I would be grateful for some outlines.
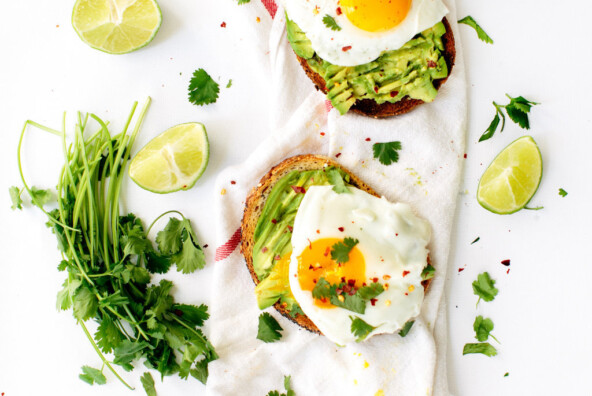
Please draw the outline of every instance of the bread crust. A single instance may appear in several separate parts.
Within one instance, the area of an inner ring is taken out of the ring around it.
[[[372,99],[367,99],[357,100],[350,109],[350,111],[367,116],[378,118],[382,118],[389,117],[406,113],[425,102],[422,100],[409,98],[407,96],[394,103],[387,102],[379,104]],[[444,17],[442,21],[446,29],[446,33],[442,37],[442,41],[444,46],[444,50],[442,54],[447,64],[448,70],[448,76],[442,79],[437,79],[433,81],[434,87],[438,90],[447,79],[453,68],[456,54],[454,37],[449,22]],[[318,90],[322,91],[325,95],[328,92],[325,81],[320,75],[311,69],[306,59],[296,55],[297,59],[307,75],[313,82]]]
[[[240,248],[253,281],[256,285],[260,282],[254,270],[253,261],[254,233],[260,216],[268,196],[276,182],[293,170],[319,170],[329,166],[333,166],[342,170],[350,176],[349,184],[379,198],[381,196],[349,170],[327,157],[318,155],[306,154],[288,158],[273,167],[248,194],[241,224],[241,241]],[[321,334],[315,324],[305,315],[297,314],[293,318],[287,309],[278,302],[273,305],[277,311],[300,326],[314,333]],[[430,280],[421,282],[425,290],[429,286]],[[428,265],[430,260],[428,255]]]

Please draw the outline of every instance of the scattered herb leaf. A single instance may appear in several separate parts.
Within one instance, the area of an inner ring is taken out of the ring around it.
[[[326,174],[330,183],[333,185],[333,191],[339,194],[344,193],[352,193],[344,182],[349,181],[349,175],[345,174],[348,180],[344,180],[344,177],[340,171],[335,168],[327,170]]]
[[[478,275],[477,280],[472,283],[473,290],[475,295],[479,297],[478,303],[482,299],[487,302],[492,301],[498,293],[498,289],[494,288],[495,280],[491,279],[490,275],[486,272],[485,272]]]
[[[432,279],[435,275],[435,268],[430,264],[428,264],[423,270],[421,274],[422,280],[427,280]]]
[[[492,320],[488,318],[484,318],[480,315],[476,317],[474,323],[473,328],[475,332],[475,338],[479,341],[483,342],[488,340],[489,336],[490,336],[497,341],[497,340],[494,336],[490,334],[494,327]]]
[[[508,377],[509,376],[509,372],[506,372],[504,375],[504,377]]]
[[[238,5],[241,5],[245,4],[250,3],[250,0],[238,0]]]
[[[334,31],[339,31],[342,29],[341,28],[337,23],[334,18],[327,14],[323,17],[323,19],[322,20],[325,26],[330,29]]]
[[[29,192],[31,197],[31,203],[36,206],[41,207],[47,203],[52,200],[52,194],[50,190],[48,189],[37,189],[37,188],[33,186]]]
[[[154,379],[153,379],[152,375],[148,372],[144,372],[144,373],[140,378],[140,380],[145,391],[147,395],[148,396],[157,396]]]
[[[398,333],[401,337],[405,337],[408,334],[412,327],[414,323],[414,320],[408,320],[403,327]]]
[[[232,79],[229,79],[228,84],[227,82],[226,88],[230,88],[232,85]]]
[[[500,117],[502,121],[500,132],[503,132],[505,125],[505,117],[503,110],[505,109],[510,119],[519,125],[522,129],[530,129],[528,114],[533,106],[539,104],[536,102],[530,101],[521,96],[516,97],[512,97],[506,93],[506,95],[511,101],[505,105],[499,105],[494,100],[493,104],[496,110],[494,118],[488,127],[479,139],[479,142],[490,139],[495,133],[499,125]]]
[[[497,351],[490,343],[484,342],[486,343],[468,343],[464,345],[463,351],[463,355],[472,354],[483,354],[487,356],[492,357],[497,355]]]
[[[467,25],[473,28],[477,33],[479,39],[484,42],[489,44],[493,44],[493,41],[487,34],[474,19],[474,18],[470,16],[466,16],[457,22],[459,23]]]
[[[277,341],[282,337],[281,331],[283,330],[275,318],[268,313],[264,311],[259,317],[258,331],[257,338],[258,339],[264,342],[269,343]]]
[[[476,239],[471,242],[471,245],[479,241],[480,239],[480,237],[477,237]]]
[[[374,158],[379,160],[383,165],[389,165],[398,161],[399,157],[398,151],[402,149],[401,142],[397,141],[392,142],[376,143],[373,146],[373,154]]]
[[[106,378],[103,373],[99,370],[85,365],[86,366],[82,366],[82,374],[79,374],[79,378],[83,381],[91,385],[95,384],[100,385],[104,385],[106,382]]]
[[[190,81],[189,88],[189,102],[193,104],[201,106],[213,103],[217,101],[219,90],[219,86],[204,69],[201,68],[194,71],[193,76]]]
[[[569,193],[562,188],[559,188],[559,195],[563,197],[567,196],[568,194]]]
[[[363,320],[357,317],[350,316],[351,324],[350,330],[353,335],[357,337],[355,342],[359,342],[364,340],[375,328],[367,323]]]
[[[12,204],[11,207],[12,211],[17,209],[22,210],[22,204],[23,202],[21,196],[21,192],[19,188],[15,186],[13,186],[9,188],[9,192]]]
[[[363,286],[356,290],[355,287],[345,282],[337,284],[331,284],[322,276],[317,282],[312,291],[313,298],[321,300],[328,300],[332,305],[346,309],[360,314],[364,314],[368,301],[375,298],[384,291],[384,287],[379,282],[374,282],[367,286]]]
[[[279,391],[275,390],[268,392],[269,393],[265,396],[295,396],[295,392],[292,389],[290,384],[291,376],[284,376],[284,387],[286,391],[286,393],[281,393],[280,395]]]
[[[335,262],[340,263],[344,263],[349,261],[349,254],[352,249],[359,243],[359,240],[348,237],[346,237],[343,242],[339,242],[333,245],[331,251],[331,257]]]

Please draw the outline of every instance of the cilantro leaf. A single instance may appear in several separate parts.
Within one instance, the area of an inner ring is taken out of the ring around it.
[[[333,245],[331,251],[331,258],[338,263],[344,263],[349,261],[349,254],[355,245],[359,243],[359,240],[347,237],[346,237],[343,242],[339,242]]]
[[[362,287],[356,291],[353,287],[344,282],[337,284],[331,284],[322,276],[317,282],[312,291],[313,298],[321,300],[329,300],[332,305],[352,311],[360,314],[364,314],[368,301],[376,297],[384,291],[384,287],[380,284],[376,282],[368,286]]]
[[[487,341],[490,336],[497,341],[494,336],[489,333],[494,329],[494,325],[491,319],[487,318],[484,319],[483,316],[480,315],[476,317],[474,323],[473,328],[475,332],[475,338],[479,341]]]
[[[156,242],[158,246],[160,252],[165,255],[169,255],[177,253],[182,247],[182,233],[184,228],[183,223],[179,220],[173,217],[171,217],[163,230],[158,232],[156,238]]]
[[[73,297],[77,290],[82,284],[81,280],[75,279],[72,280],[66,279],[63,284],[63,288],[58,292],[57,297],[57,302],[56,306],[58,310],[65,310],[69,309],[72,305]]]
[[[95,316],[98,308],[98,302],[97,298],[93,292],[87,287],[81,287],[76,292],[73,297],[73,309],[74,315],[77,319],[81,321],[85,321],[90,318]]]
[[[95,339],[98,345],[104,353],[109,353],[123,341],[123,336],[109,315],[104,315],[104,316],[99,323],[99,325],[95,334]]]
[[[506,111],[511,120],[518,124],[521,128],[526,129],[530,129],[528,114],[530,110],[533,105],[537,105],[538,103],[530,101],[520,96],[514,98],[506,94],[506,96],[510,99],[510,103],[505,106]]]
[[[333,191],[339,194],[342,193],[351,193],[351,192],[345,183],[344,179],[340,171],[336,168],[332,168],[326,172],[329,181],[333,186]]]
[[[36,206],[41,207],[47,203],[52,200],[52,195],[51,190],[47,189],[37,189],[37,188],[33,186],[30,191],[31,199],[31,203]]]
[[[190,370],[190,373],[192,377],[193,377],[205,385],[206,384],[209,373],[208,372],[208,360],[206,359],[202,359],[202,360],[196,363],[195,362],[194,368]]]
[[[477,237],[476,239],[471,242],[471,245],[479,241],[480,239],[480,237]]]
[[[468,343],[464,345],[463,350],[463,355],[472,354],[483,354],[490,357],[497,355],[497,351],[490,343],[485,342],[483,343]]]
[[[495,133],[499,125],[500,119],[500,115],[504,122],[502,125],[502,132],[503,130],[503,124],[505,124],[505,116],[496,106],[496,113],[493,119],[488,127],[479,139],[479,143],[480,142],[490,139]],[[495,101],[494,104],[495,106]]]
[[[432,279],[435,275],[435,268],[430,264],[428,264],[422,271],[421,276],[422,280],[427,280]]]
[[[291,376],[284,376],[284,387],[286,391],[287,391],[286,396],[295,396],[295,392],[292,390],[290,382],[291,380]]]
[[[350,330],[353,335],[357,337],[356,342],[362,341],[376,328],[370,325],[363,320],[357,317],[350,316],[351,324]]]
[[[145,391],[147,395],[148,396],[157,396],[154,379],[153,379],[152,375],[148,372],[144,372],[144,373],[140,378],[140,380]]]
[[[172,257],[172,262],[176,264],[178,271],[186,274],[194,272],[198,269],[202,269],[205,265],[205,256],[203,250],[197,245],[193,241],[191,237],[188,237],[183,243],[183,249]]]
[[[509,372],[506,372],[504,375],[504,377],[508,377],[509,376]]]
[[[250,0],[238,0],[238,5],[241,5],[245,4],[250,3]]]
[[[229,79],[228,84],[227,82],[226,88],[230,88],[232,85],[232,79]]]
[[[380,163],[384,165],[389,165],[398,162],[399,156],[398,151],[402,149],[401,142],[397,141],[392,142],[376,143],[373,146],[373,155],[375,159],[379,159]]]
[[[563,197],[564,197],[569,194],[568,193],[568,192],[563,189],[564,188],[559,188],[559,195]]]
[[[22,210],[22,204],[23,202],[21,196],[21,192],[19,188],[15,186],[13,186],[9,188],[9,192],[12,204],[11,207],[12,211],[17,209]]]
[[[408,334],[412,327],[414,323],[414,320],[408,320],[403,327],[398,333],[401,337],[405,337]]]
[[[467,16],[458,21],[458,22],[469,26],[473,28],[477,33],[479,39],[484,42],[489,44],[493,44],[493,41],[474,19],[474,18],[470,16]]]
[[[209,319],[208,307],[203,304],[199,306],[184,304],[176,304],[172,306],[172,311],[178,316],[183,318],[186,323],[199,327],[203,326],[205,320]]]
[[[200,245],[195,242],[197,239],[188,219],[179,220],[175,218],[170,218],[164,229],[157,234],[156,240],[159,250],[162,255],[169,255],[170,263],[163,259],[152,256],[148,258],[149,269],[158,272],[167,269],[167,265],[176,264],[178,271],[186,274],[191,273],[198,269],[202,269],[205,265],[205,255]]]
[[[378,283],[379,282],[374,282],[369,285],[365,286],[364,286],[358,289],[357,293],[362,299],[366,300],[370,300],[375,298],[379,295],[385,290],[382,284]]]
[[[258,331],[257,338],[258,339],[264,342],[269,343],[277,341],[282,337],[281,331],[283,330],[275,318],[268,313],[264,311],[259,317]]]
[[[217,101],[219,90],[219,84],[214,81],[204,69],[200,68],[194,72],[189,85],[189,102],[193,104],[201,106],[213,103]],[[240,0],[238,4],[242,4]]]
[[[99,370],[86,365],[82,367],[83,374],[79,374],[79,378],[83,381],[91,385],[95,384],[102,385],[106,383],[106,378],[100,370]]]
[[[112,362],[119,365],[128,365],[134,360],[147,348],[153,349],[153,346],[144,341],[139,342],[135,342],[125,339],[121,344],[114,348],[114,352],[115,358]]]
[[[323,19],[322,20],[325,26],[330,29],[334,31],[339,31],[342,29],[341,28],[337,23],[334,18],[327,14],[323,17]]]
[[[487,302],[492,301],[498,293],[498,289],[494,288],[495,280],[491,279],[489,273],[485,272],[478,275],[477,280],[472,283],[473,291],[479,298],[478,302],[482,299]]]
[[[312,291],[312,295],[314,299],[320,299],[318,300],[326,299],[330,298],[331,294],[331,284],[323,277],[321,277],[317,282],[314,287]]]
[[[170,257],[166,256],[159,255],[154,252],[148,252],[145,257],[146,261],[146,269],[151,273],[158,273],[162,274],[168,272],[172,263],[171,262]]]

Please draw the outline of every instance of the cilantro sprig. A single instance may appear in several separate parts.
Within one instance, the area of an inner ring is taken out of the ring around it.
[[[366,339],[367,337],[376,327],[370,325],[360,318],[354,316],[350,316],[351,323],[350,330],[353,335],[357,337],[355,342],[360,342]]]
[[[139,358],[146,367],[159,371],[162,376],[177,374],[185,380],[190,375],[204,383],[207,378],[207,364],[217,358],[215,350],[200,329],[209,316],[206,305],[177,304],[172,294],[173,283],[165,279],[151,285],[152,273],[165,273],[174,262],[180,272],[188,273],[204,266],[203,253],[189,221],[178,212],[182,220],[171,219],[163,231],[158,234],[156,248],[149,239],[141,220],[132,214],[120,215],[120,192],[134,141],[149,105],[149,99],[141,112],[131,133],[128,129],[136,108],[135,103],[123,132],[112,136],[106,123],[95,115],[78,114],[78,122],[71,145],[67,144],[65,131],[58,131],[30,122],[25,123],[20,138],[17,158],[23,189],[11,188],[11,194],[20,199],[25,190],[33,203],[48,216],[47,225],[55,235],[63,258],[57,269],[67,275],[55,302],[59,310],[70,310],[104,365],[100,371],[84,365],[80,377],[84,382],[102,384],[104,380],[103,369],[107,368],[127,387],[132,389],[113,366],[118,365],[127,371],[131,371]],[[31,125],[58,136],[65,151],[65,160],[56,189],[57,209],[48,212],[42,206],[55,194],[29,187],[22,173],[21,146],[24,135]],[[93,320],[99,325],[93,336],[85,324],[87,320]],[[88,134],[90,119],[98,124],[98,132],[92,135]],[[149,381],[145,375],[142,382]]]
[[[331,284],[322,276],[317,282],[312,291],[313,298],[320,300],[328,300],[332,305],[346,309],[360,314],[364,314],[368,301],[374,299],[384,291],[384,286],[377,282],[374,282],[367,286],[363,286],[357,289],[353,286],[346,282],[341,282],[337,284]]]
[[[286,391],[286,393],[281,393],[280,395],[279,391],[275,390],[268,392],[269,393],[265,396],[296,396],[295,392],[292,389],[290,384],[291,378],[291,376],[284,376],[284,387]]]
[[[333,17],[327,14],[323,17],[323,19],[322,20],[325,26],[330,29],[334,31],[339,31],[342,29],[341,28],[337,23]]]
[[[559,190],[558,194],[562,197],[564,197],[568,195],[568,192],[562,188],[559,188]]]
[[[494,336],[490,334],[494,327],[493,321],[488,318],[484,318],[480,315],[476,317],[473,326],[475,333],[475,338],[479,341],[484,342],[482,341],[487,341],[490,336],[499,343],[499,342]]]
[[[479,39],[484,42],[489,44],[493,44],[493,41],[481,27],[475,20],[472,16],[469,15],[459,20],[458,19],[458,23],[467,25],[475,29]]]
[[[398,151],[402,149],[401,142],[397,141],[393,141],[391,142],[375,143],[373,146],[373,154],[374,158],[379,160],[381,164],[386,165],[390,165],[399,161],[399,155]]]
[[[481,142],[490,139],[494,135],[498,128],[501,120],[501,127],[500,132],[503,132],[505,125],[505,115],[503,110],[505,110],[510,119],[524,129],[530,129],[530,127],[528,115],[532,106],[539,104],[539,103],[528,100],[521,96],[516,97],[512,97],[506,93],[506,95],[511,101],[505,105],[500,105],[494,101],[493,104],[496,110],[495,116],[488,127],[478,140]]]
[[[189,102],[196,105],[202,106],[216,102],[219,92],[219,84],[213,80],[209,74],[204,69],[200,68],[200,69],[195,70],[191,79],[188,90],[189,92]]]
[[[494,288],[495,280],[491,279],[490,275],[486,272],[485,272],[478,275],[477,280],[472,283],[473,293],[479,297],[477,305],[481,299],[487,302],[492,301],[498,293],[498,289]]]
[[[486,342],[482,343],[468,343],[464,345],[463,350],[463,355],[472,354],[482,354],[487,356],[492,357],[497,355],[497,351],[495,347],[494,347],[489,343]]]
[[[258,330],[257,339],[267,343],[271,343],[279,340],[283,335],[279,332],[283,330],[275,318],[268,313],[264,311],[259,317]]]
[[[348,237],[346,237],[343,242],[339,242],[333,245],[330,252],[332,260],[338,263],[344,263],[349,261],[349,254],[352,249],[359,243],[359,240]]]

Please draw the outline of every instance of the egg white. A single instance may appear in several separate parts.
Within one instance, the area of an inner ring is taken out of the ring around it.
[[[398,49],[417,34],[435,25],[447,14],[448,10],[441,0],[412,0],[412,4],[406,17],[399,25],[389,30],[380,32],[368,32],[361,29],[352,24],[344,13],[337,16],[338,0],[281,0],[289,19],[295,22],[311,41],[312,47],[321,58],[333,64],[343,66],[353,66],[368,63],[379,57],[382,52]],[[323,18],[326,14],[332,16],[341,28],[340,32],[331,30],[323,22]],[[347,50],[343,49],[352,46]]]
[[[421,273],[427,262],[428,251],[426,246],[429,241],[431,233],[428,223],[416,216],[408,205],[401,203],[391,203],[383,198],[378,198],[356,188],[350,187],[351,194],[336,194],[330,186],[313,186],[308,189],[296,215],[291,242],[293,247],[289,269],[290,288],[295,298],[304,312],[327,338],[340,345],[355,341],[356,337],[351,332],[351,316],[357,316],[376,328],[369,336],[382,333],[392,333],[399,330],[407,321],[420,313],[424,292],[421,282]],[[389,288],[379,295],[374,306],[368,304],[363,315],[338,307],[328,309],[315,306],[312,293],[301,289],[298,279],[298,256],[308,247],[310,242],[322,238],[344,238],[351,237],[359,240],[358,246],[365,259],[367,283],[371,283],[375,276],[381,284],[388,283]],[[391,276],[388,280],[383,279],[384,275]],[[410,272],[403,277],[403,271]],[[408,290],[413,285],[413,291]]]

